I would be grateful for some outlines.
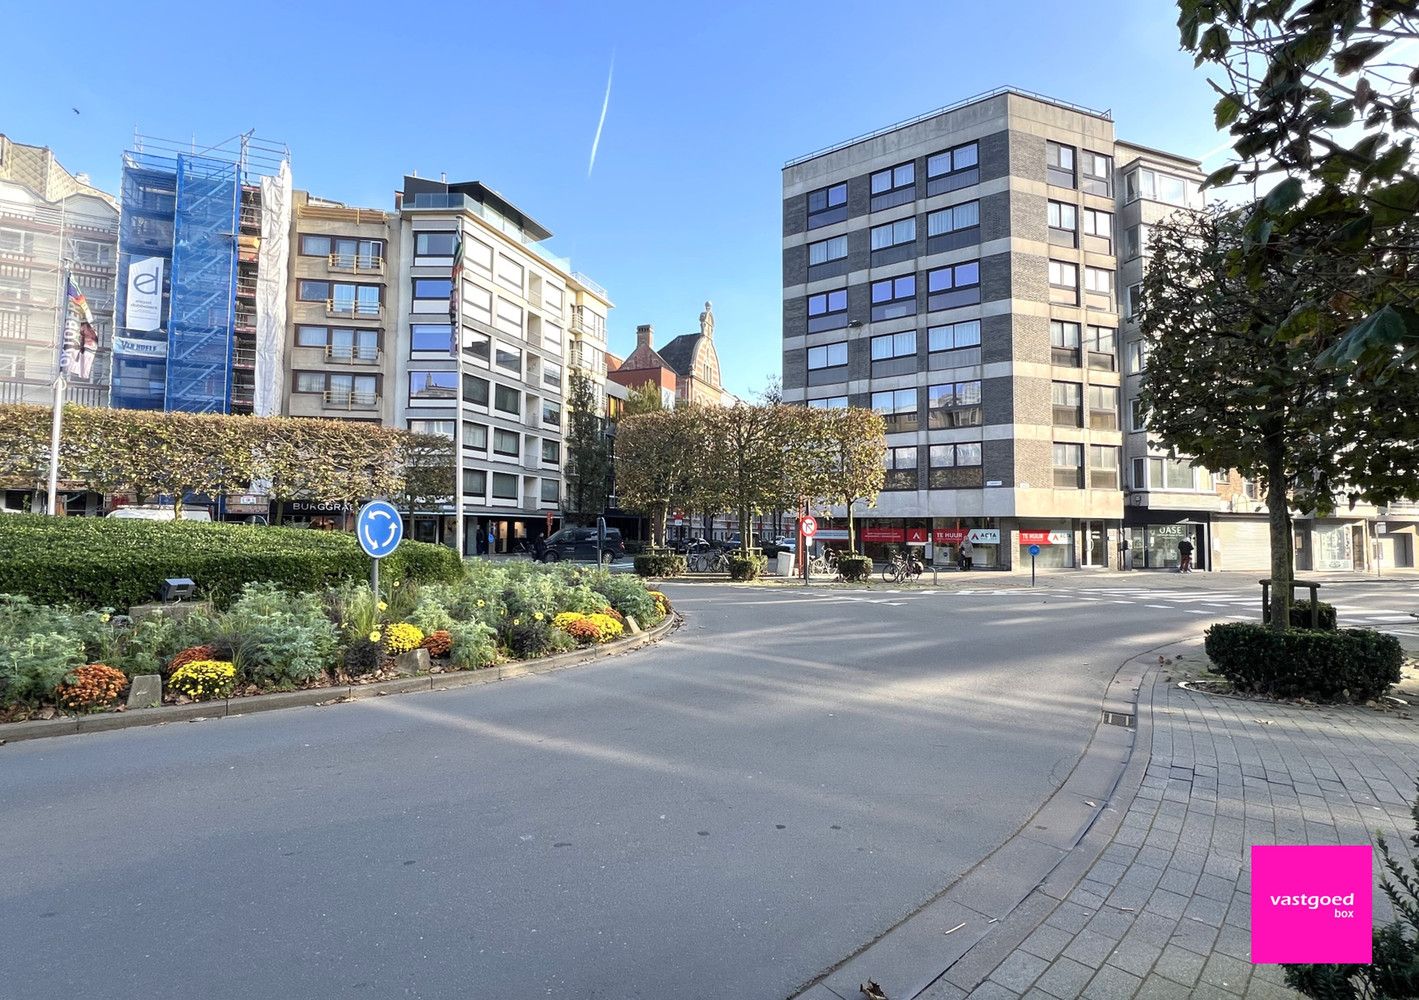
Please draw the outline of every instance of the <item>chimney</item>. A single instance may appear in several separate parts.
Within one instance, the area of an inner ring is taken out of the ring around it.
[[[653,339],[653,328],[651,324],[642,324],[637,327],[636,334],[638,347],[653,348],[652,337]]]

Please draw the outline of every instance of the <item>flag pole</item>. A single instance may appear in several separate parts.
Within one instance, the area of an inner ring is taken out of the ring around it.
[[[58,368],[53,389],[51,437],[47,489],[47,514],[53,517],[56,513],[59,461],[62,436],[63,408],[65,393],[68,356],[68,328],[70,303],[68,291],[71,279],[70,269],[67,265],[62,267],[62,308],[58,339]]]
[[[460,217],[451,282],[450,318],[452,327],[451,346],[455,362],[456,390],[453,472],[453,489],[456,550],[461,561],[466,556],[462,470],[464,439],[463,413],[464,397],[461,318],[462,249],[462,221]]]

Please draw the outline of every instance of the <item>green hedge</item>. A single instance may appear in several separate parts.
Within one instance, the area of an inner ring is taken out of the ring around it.
[[[633,557],[633,568],[640,577],[670,577],[683,575],[687,572],[686,557],[667,549],[652,549]]]
[[[862,555],[844,555],[839,557],[837,565],[838,570],[844,581],[861,581],[870,577],[873,566],[872,558]]]
[[[1292,604],[1290,610],[1290,624],[1293,629],[1311,629],[1311,602],[1307,600],[1302,600]],[[1323,601],[1318,603],[1317,628],[1322,631],[1335,631],[1337,627],[1337,614],[1334,606]]]
[[[732,581],[749,581],[757,579],[764,571],[768,562],[764,556],[756,554],[746,555],[736,551],[728,555],[729,576]]]
[[[199,595],[222,607],[231,602],[246,582],[269,581],[298,592],[313,591],[347,578],[368,578],[370,564],[353,535],[304,529],[180,521],[172,522],[76,517],[53,518],[30,514],[0,517],[0,593],[22,594],[40,603],[121,609],[155,600],[163,578],[190,577],[197,584]],[[383,579],[410,578],[425,581],[456,579],[461,569],[457,555],[447,547],[406,541],[381,566]]]
[[[1277,632],[1257,623],[1230,623],[1214,625],[1206,630],[1205,650],[1215,666],[1241,691],[1283,698],[1302,698],[1318,702],[1361,702],[1376,698],[1400,680],[1403,657],[1402,647],[1395,637],[1366,629],[1349,629],[1332,632],[1301,630]]]

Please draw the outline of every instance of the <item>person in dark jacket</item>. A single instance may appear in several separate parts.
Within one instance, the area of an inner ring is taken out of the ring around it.
[[[1178,545],[1178,549],[1180,561],[1178,573],[1192,573],[1192,560],[1194,549],[1193,543],[1185,538]]]

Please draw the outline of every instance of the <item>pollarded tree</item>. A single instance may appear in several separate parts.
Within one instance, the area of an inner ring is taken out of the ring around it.
[[[1165,444],[1210,469],[1234,469],[1264,485],[1270,517],[1273,628],[1287,628],[1294,576],[1291,509],[1331,513],[1339,495],[1381,503],[1419,492],[1419,411],[1411,404],[1419,395],[1419,376],[1409,370],[1382,382],[1357,378],[1354,372],[1317,366],[1317,357],[1344,334],[1349,318],[1335,310],[1314,308],[1309,320],[1314,332],[1305,340],[1280,338],[1277,331],[1293,313],[1297,288],[1310,289],[1308,269],[1319,266],[1310,258],[1295,258],[1288,269],[1266,268],[1260,282],[1230,266],[1247,238],[1244,218],[1216,209],[1204,213],[1179,213],[1152,231],[1141,322],[1151,353],[1141,393],[1150,432]]]
[[[795,415],[782,406],[740,404],[736,406],[706,410],[705,417],[708,429],[708,466],[713,474],[701,482],[702,506],[735,511],[740,525],[740,549],[747,557],[752,539],[752,515],[781,508],[786,498],[785,468],[797,464],[785,457],[796,446],[790,431]]]
[[[706,463],[707,448],[705,411],[698,407],[689,406],[626,417],[619,421],[617,431],[616,464],[617,488],[622,505],[645,514],[650,522],[653,545],[664,545],[668,513],[671,509],[691,507],[702,494],[702,482],[712,473]]]
[[[602,416],[597,412],[596,397],[590,378],[574,368],[569,377],[568,407],[569,423],[565,444],[564,466],[566,477],[564,512],[573,523],[582,524],[590,523],[605,510],[608,498],[608,482],[610,474],[610,454],[604,433]]]
[[[818,411],[822,414],[827,449],[825,453],[826,469],[820,499],[831,505],[844,505],[847,510],[850,551],[856,551],[853,505],[860,502],[873,507],[885,481],[884,457],[886,448],[885,421],[879,412],[866,408],[851,407]]]

